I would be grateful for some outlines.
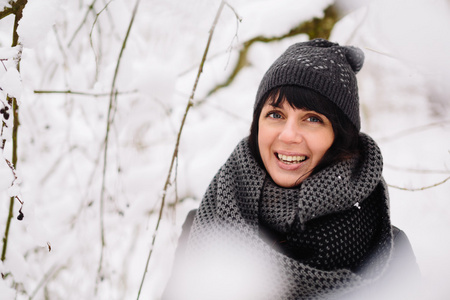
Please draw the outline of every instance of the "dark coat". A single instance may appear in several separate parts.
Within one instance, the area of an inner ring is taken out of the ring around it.
[[[420,281],[420,271],[411,245],[408,238],[404,232],[395,226],[392,226],[393,238],[393,249],[392,258],[388,267],[382,278],[374,285],[365,290],[363,295],[359,294],[354,296],[346,296],[345,300],[354,299],[381,299],[385,300],[390,299],[394,300],[403,299],[411,299],[414,294],[418,289]],[[183,258],[190,232],[195,216],[197,210],[195,209],[189,212],[182,227],[182,232],[178,241],[178,245],[176,250],[172,277],[177,271],[177,267]],[[170,280],[166,288],[166,292],[172,288],[176,289],[176,287],[171,287],[172,280]],[[170,300],[164,292],[162,300]]]

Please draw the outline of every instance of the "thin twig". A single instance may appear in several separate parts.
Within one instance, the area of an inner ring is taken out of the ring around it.
[[[384,52],[380,50],[375,49],[367,47],[364,47],[366,50],[371,51],[375,53],[383,56],[388,57],[395,60],[403,61],[403,59],[401,57],[390,54],[391,53]]]
[[[232,6],[227,2],[225,4],[235,15],[237,21],[237,25],[239,26],[239,22],[243,21],[242,20],[242,17],[238,14],[234,7]]]
[[[103,93],[92,93],[76,91],[68,90],[59,90],[61,91],[55,90],[34,90],[35,95],[36,94],[68,94],[84,96],[95,97],[102,97],[111,96],[111,92]],[[118,92],[117,91],[117,95],[121,95],[137,93],[138,91],[136,90],[132,90],[134,91]]]
[[[77,28],[69,42],[67,47],[70,47],[75,38],[83,26],[84,24],[87,20],[87,18],[90,12],[93,11],[96,0],[92,0],[94,1],[89,5],[85,15],[82,21],[78,27]]]
[[[352,45],[355,37],[358,32],[362,27],[364,24],[368,19],[367,14],[368,16],[369,10],[366,10],[365,12],[365,16],[362,18],[361,19],[358,25],[354,27],[353,31],[351,33],[347,39],[345,43],[347,45]]]
[[[89,34],[89,42],[95,57],[96,69],[95,76],[95,80],[97,81],[99,70],[100,61],[101,55],[101,39],[99,39],[99,52],[97,56],[97,54],[94,47],[92,35],[93,35],[93,31],[97,22],[99,17],[104,10],[106,10],[109,5],[112,1],[113,0],[110,0],[96,15]],[[98,26],[98,31],[100,37],[101,35],[101,28],[102,27]]]
[[[98,268],[97,273],[97,277],[95,289],[95,294],[97,293],[98,285],[101,278],[102,267],[103,263],[103,257],[105,245],[104,218],[104,204],[105,192],[106,178],[107,160],[108,144],[109,136],[111,125],[114,120],[114,107],[117,101],[116,81],[118,76],[120,64],[131,30],[139,6],[140,0],[137,0],[134,7],[129,25],[120,51],[115,70],[112,82],[108,111],[106,131],[104,142],[105,147],[104,148],[103,163],[102,182],[100,200],[100,221],[101,243],[101,248],[100,259]]]
[[[419,188],[406,188],[393,185],[388,184],[388,186],[393,188],[405,191],[421,191],[432,188],[436,187],[445,183],[450,180],[450,176],[448,177],[442,181],[434,184],[432,185],[427,186]]]
[[[160,208],[158,218],[154,232],[144,271],[137,296],[137,300],[139,299],[150,261],[155,243],[163,212],[165,205],[165,201],[168,189],[171,184],[172,171],[177,160],[178,156],[179,147],[182,131],[184,127],[187,116],[190,109],[193,105],[193,101],[194,97],[201,74],[204,66],[214,32],[216,26],[226,1],[222,0],[219,7],[212,25],[210,30],[208,39],[201,62],[199,66],[197,76],[194,83],[191,94],[187,103],[184,115],[181,122],[176,141],[168,173],[165,184],[163,190]]]
[[[41,288],[45,286],[52,277],[60,271],[66,267],[62,266],[58,266],[54,265],[46,272],[37,285],[30,295],[28,299],[28,300],[32,300],[37,294]]]
[[[77,146],[71,146],[68,150],[60,155],[48,169],[46,173],[42,177],[39,182],[39,184],[41,187],[45,185],[47,180],[51,177],[50,176],[55,174],[55,170],[60,166],[61,166],[61,162],[66,158],[68,154],[72,152],[73,150],[77,148]]]
[[[415,173],[426,174],[450,174],[450,170],[440,170],[422,169],[418,169],[405,167],[401,167],[388,164],[384,164],[385,167],[393,170],[400,171]]]
[[[65,68],[68,69],[69,69],[69,60],[65,50],[62,42],[59,36],[58,31],[56,26],[55,25],[52,27],[54,34],[55,38],[59,49],[62,55],[64,63],[63,63]]]
[[[450,120],[444,120],[436,122],[435,122],[415,127],[409,128],[393,134],[389,136],[382,137],[375,139],[379,142],[388,142],[393,140],[397,140],[398,138],[406,136],[406,135],[415,134],[421,131],[424,131],[434,127],[439,127],[444,126],[448,124],[450,124]]]

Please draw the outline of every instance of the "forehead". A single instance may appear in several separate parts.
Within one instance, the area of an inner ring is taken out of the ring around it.
[[[297,108],[293,102],[294,101],[289,101],[287,97],[284,95],[280,95],[279,91],[277,94],[273,94],[268,96],[264,104],[264,107],[270,106],[271,107],[282,107],[288,105],[292,107],[293,108]],[[303,107],[298,107],[301,108]]]
[[[309,107],[302,105],[296,105],[293,101],[289,101],[285,96],[281,98],[278,95],[273,97],[268,97],[264,104],[263,109],[277,108],[288,109],[296,110],[309,111],[313,111],[315,110],[309,108]]]

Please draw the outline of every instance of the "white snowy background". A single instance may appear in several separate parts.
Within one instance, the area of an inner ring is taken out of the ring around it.
[[[12,187],[13,176],[4,159],[11,160],[11,117],[1,137],[8,139],[0,157],[0,233],[4,234],[11,196],[17,195],[24,201],[22,222],[16,219],[21,204],[16,201],[8,241],[6,260],[0,263],[0,272],[8,275],[0,281],[0,299],[136,299],[155,231],[163,190],[180,124],[190,95],[215,14],[220,4],[220,0],[141,0],[121,61],[115,86],[119,94],[111,112],[114,117],[109,133],[105,182],[105,192],[102,197],[104,146],[111,89],[116,65],[136,1],[29,0],[18,30],[23,46],[20,73],[16,71],[13,59],[21,48],[11,48],[13,20],[11,16],[0,20],[0,100],[6,104],[6,93],[17,98],[20,105],[17,179]],[[207,92],[229,76],[243,42],[259,35],[271,36],[284,34],[304,20],[322,16],[324,9],[335,1],[344,15],[332,32],[331,41],[359,46],[366,54],[365,66],[358,75],[363,129],[379,143],[385,159],[384,176],[390,187],[392,222],[406,232],[412,244],[423,275],[423,287],[416,299],[450,299],[450,181],[428,189],[416,190],[443,182],[450,176],[450,88],[448,81],[450,74],[450,2],[445,0],[380,0],[376,1],[322,0],[230,0],[220,16],[194,101],[201,103],[190,109],[182,135],[178,161],[166,197],[166,204],[140,297],[144,299],[158,299],[169,276],[175,247],[186,213],[197,206],[210,180],[240,139],[248,134],[256,89],[265,70],[290,44],[306,40],[308,36],[300,35],[278,42],[254,44],[250,49],[248,66],[242,70],[231,85],[208,97]],[[102,245],[101,223],[104,227],[104,251],[101,269],[98,275]],[[72,93],[34,93],[42,90]],[[91,2],[96,10],[87,12]],[[8,5],[8,1],[2,0],[0,6]]]

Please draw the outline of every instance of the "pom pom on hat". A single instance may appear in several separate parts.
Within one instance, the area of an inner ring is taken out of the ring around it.
[[[360,131],[359,100],[356,73],[360,71],[364,62],[364,53],[359,48],[351,46],[342,46],[324,39],[315,39],[306,42],[298,43],[290,46],[272,65],[265,74],[261,82],[256,96],[255,109],[261,101],[264,101],[266,96],[269,91],[275,88],[286,85],[294,85],[309,88],[324,96],[337,105],[355,126]]]
[[[348,62],[352,68],[356,75],[361,69],[363,65],[364,61],[364,54],[361,49],[351,46],[343,46],[345,47],[341,47],[344,49],[346,58]]]

